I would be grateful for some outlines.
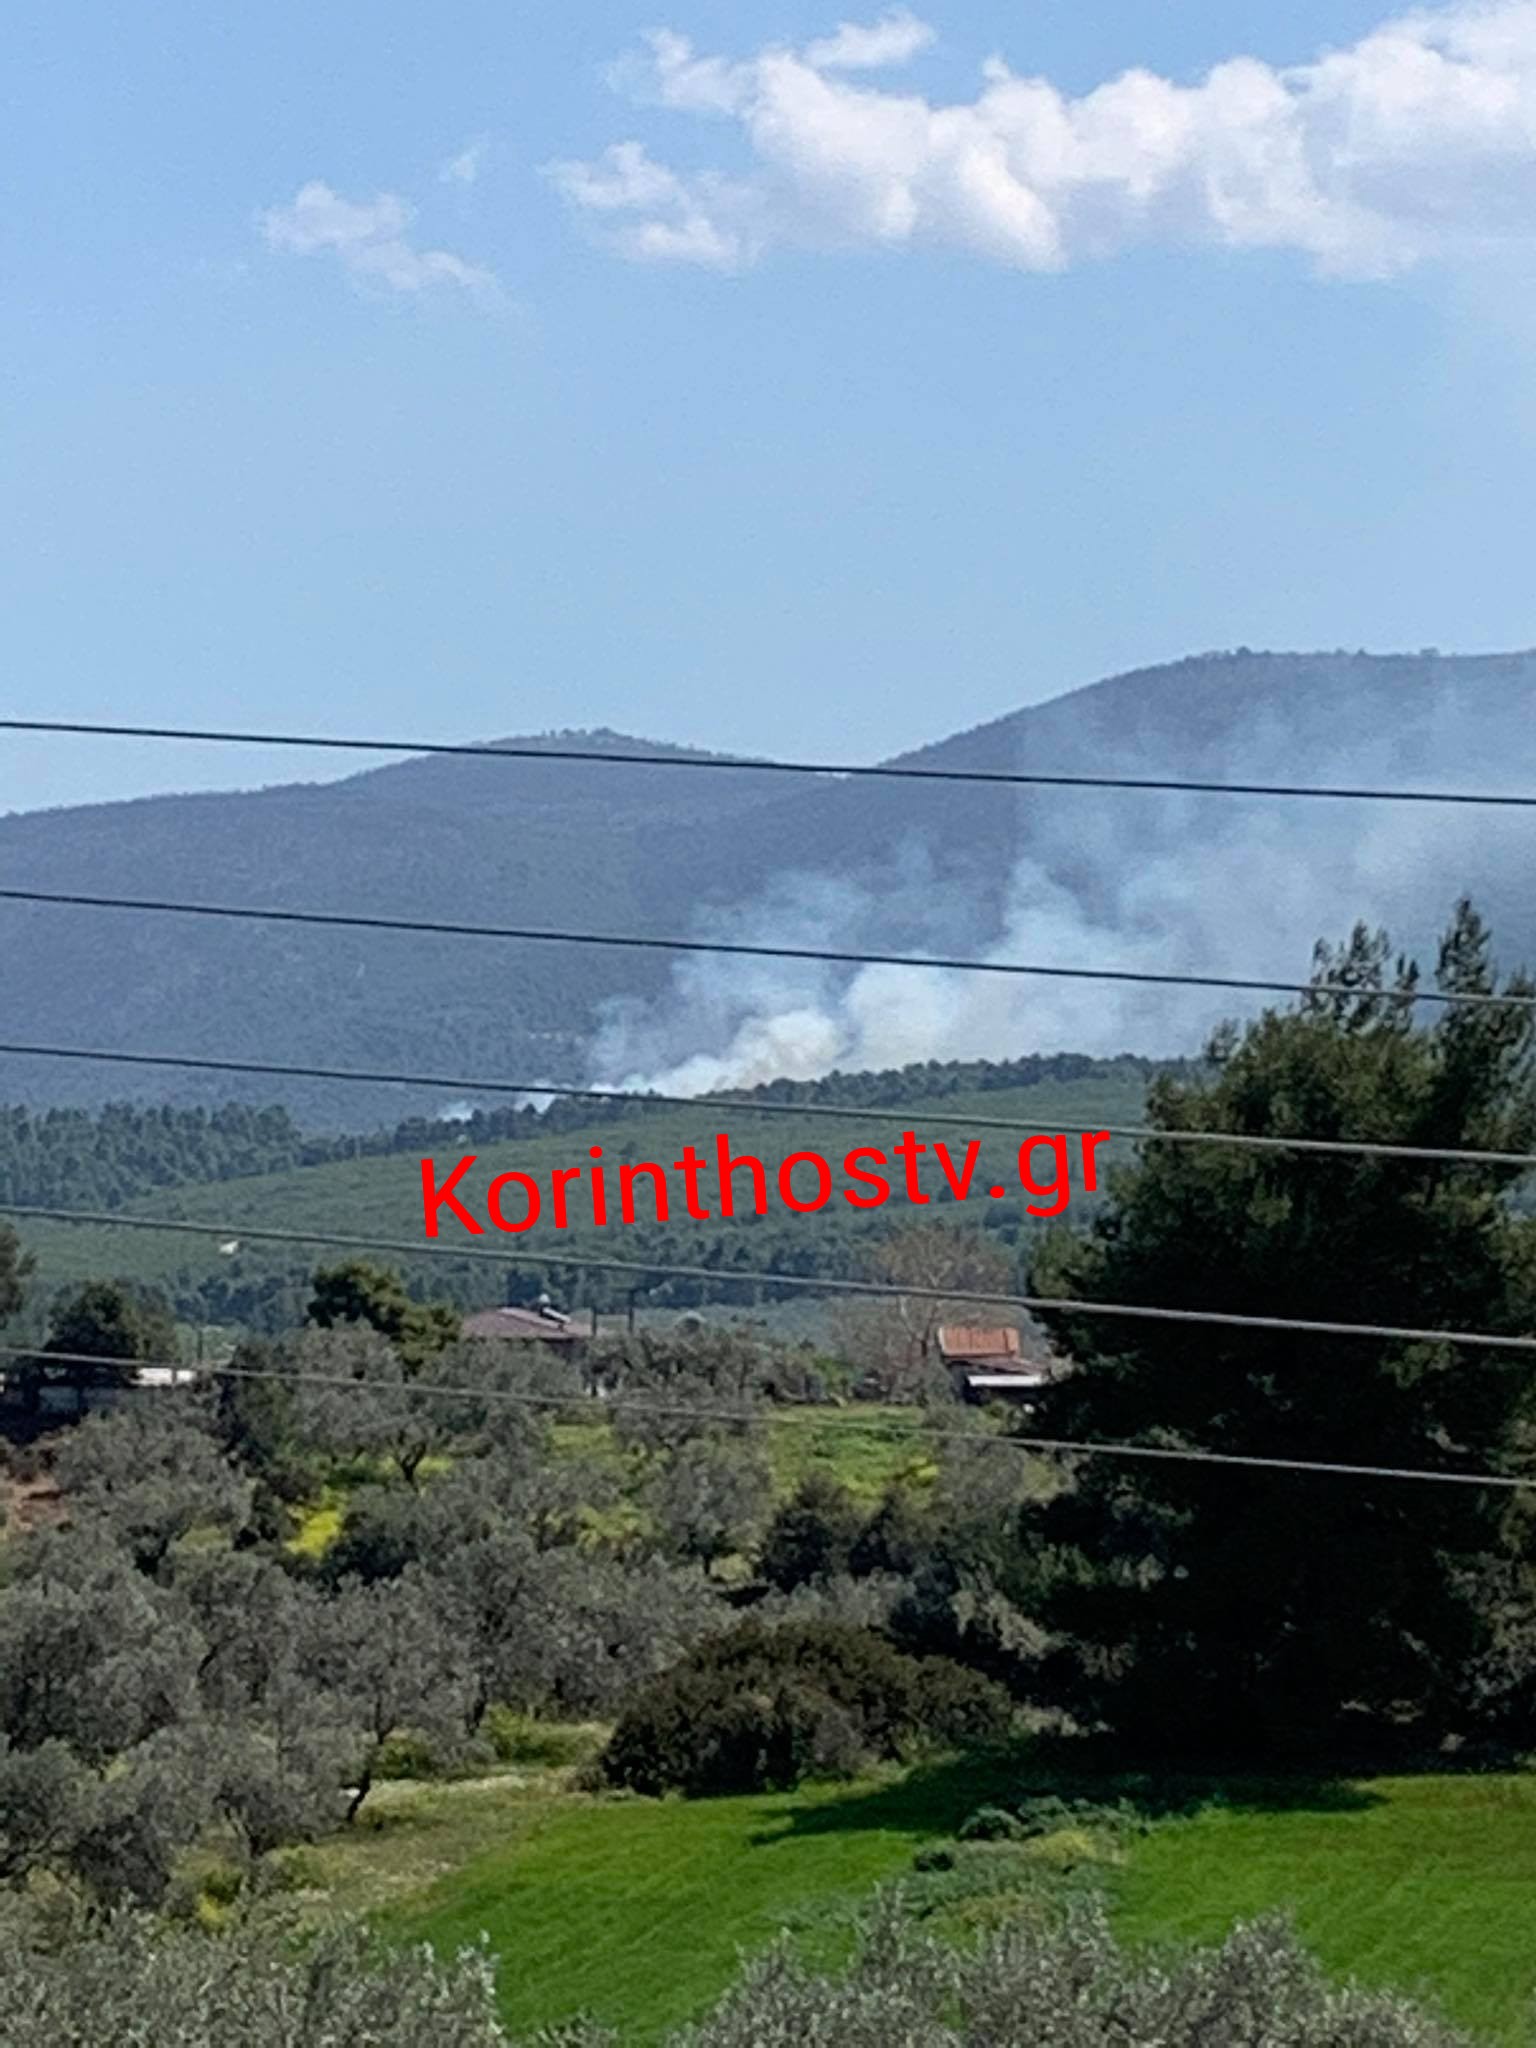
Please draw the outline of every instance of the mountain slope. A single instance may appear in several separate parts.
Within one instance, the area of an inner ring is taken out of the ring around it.
[[[1527,814],[1054,790],[1003,790],[457,757],[428,757],[321,784],[48,811],[0,818],[0,876],[11,885],[656,934],[719,931],[798,943],[1000,952],[1091,964],[1301,975],[1313,940],[1367,914],[1423,946],[1463,889],[1487,904],[1506,954],[1536,952],[1536,836]],[[1072,984],[945,987],[697,966],[674,972],[659,953],[316,930],[0,904],[0,1036],[208,1054],[552,1078],[591,1073],[593,1035],[616,998],[631,1006],[598,1062],[611,1074],[662,1067],[808,1006],[827,1019],[816,1049],[785,1055],[776,1036],[758,1060],[866,1066],[1083,1045],[1092,1050],[1183,1051],[1221,1001],[1191,1009]],[[923,748],[903,764],[1240,780],[1536,787],[1536,654],[1472,657],[1238,654],[1197,658],[1096,684]],[[125,1094],[287,1100],[305,1119],[356,1125],[441,1105],[432,1094],[151,1076],[2,1059],[0,1099],[94,1101]],[[668,751],[607,733],[596,744]]]

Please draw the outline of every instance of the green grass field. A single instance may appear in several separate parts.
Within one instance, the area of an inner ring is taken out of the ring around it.
[[[1451,2018],[1505,2043],[1526,2042],[1536,2033],[1536,1778],[1471,1774],[1368,1781],[1334,1806],[1300,1804],[1284,1811],[1216,1811],[1158,1830],[1138,1845],[1115,1889],[1117,1926],[1129,1939],[1216,1939],[1236,1919],[1279,1908],[1291,1911],[1301,1937],[1331,1971],[1438,1997]]]
[[[508,2025],[525,2032],[584,2010],[622,2029],[624,2040],[640,2042],[708,2007],[733,1980],[741,1951],[762,1948],[790,1920],[801,1922],[818,1906],[841,1908],[906,1870],[918,1845],[945,1836],[986,1793],[987,1776],[975,1767],[947,1767],[854,1786],[695,1802],[545,1800],[530,1812],[514,1836],[388,1913],[390,1931],[453,1950],[487,1931],[501,1962],[501,2000]]]
[[[452,1949],[487,1933],[501,1964],[502,2007],[512,2028],[526,2032],[587,2009],[639,2043],[707,2008],[733,1980],[741,1953],[763,1948],[786,1926],[816,1959],[836,1960],[855,1904],[908,1871],[916,1848],[947,1836],[968,1812],[1021,1781],[1021,1759],[933,1766],[860,1784],[714,1801],[600,1801],[565,1792],[549,1773],[455,1785],[381,1787],[376,1823],[317,1851],[330,1901],[377,1911],[390,1934]],[[1104,1881],[1117,1930],[1135,1943],[1218,1939],[1234,1920],[1285,1910],[1330,1972],[1429,1996],[1456,2022],[1505,2047],[1536,2039],[1536,1777],[1441,1775],[1305,1789],[1159,1824]]]
[[[787,1496],[813,1472],[837,1480],[866,1506],[877,1503],[892,1485],[902,1480],[926,1485],[936,1470],[912,1409],[860,1402],[844,1409],[790,1408],[776,1410],[769,1416],[766,1438],[768,1456],[780,1494]]]

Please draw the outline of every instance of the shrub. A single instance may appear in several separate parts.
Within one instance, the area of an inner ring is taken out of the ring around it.
[[[1018,1816],[1004,1808],[989,1804],[979,1809],[965,1820],[957,1832],[959,1842],[988,1841],[1017,1841],[1025,1838],[1027,1830]]]
[[[922,1873],[947,1872],[954,1869],[956,1861],[955,1849],[943,1843],[926,1846],[914,1854],[912,1867],[915,1872]]]
[[[603,1758],[608,1782],[650,1794],[678,1788],[694,1795],[790,1787],[806,1777],[848,1774],[872,1760],[898,1758],[925,1744],[948,1746],[1006,1727],[1012,1711],[1007,1695],[991,1682],[937,1659],[913,1659],[870,1630],[827,1623],[790,1624],[774,1629],[752,1622],[706,1642],[638,1694],[621,1717]]]
[[[443,1768],[443,1762],[436,1745],[426,1735],[413,1731],[399,1731],[389,1736],[381,1743],[372,1774],[378,1780],[405,1780],[428,1779],[438,1776]]]
[[[1002,1925],[988,1931],[989,1894],[982,1892],[964,1918],[983,1929],[980,1941],[962,1948],[878,1923],[850,1970],[813,1976],[784,1944],[748,1966],[735,1991],[685,2037],[689,2048],[803,2048],[806,2043],[836,2042],[839,2048],[988,2048],[997,2043],[1028,2043],[1030,2048],[1102,2048],[1109,2042],[1166,2048],[1343,2048],[1472,2048],[1469,2041],[1422,2008],[1394,1994],[1331,1984],[1280,1924],[1260,1922],[1240,1927],[1219,1947],[1166,1957],[1145,1957],[1117,1946],[1096,1903],[1080,1903],[1066,1917],[1004,1909]],[[996,1873],[978,1873],[978,1883],[995,1883]]]
[[[56,1946],[29,1924],[7,1925],[0,1946],[0,2004],[6,2048],[91,2048],[102,2042],[218,2043],[220,2048],[420,2048],[504,2048],[488,1962],[472,1951],[440,1962],[425,1948],[385,1951],[357,1929],[324,1929],[303,1946],[272,1932],[233,1926],[215,1936],[199,1931],[166,1931],[149,1916],[134,1915],[86,1929],[79,1938]]]
[[[259,1867],[259,1878],[263,1890],[274,1893],[299,1892],[325,1889],[325,1866],[311,1849],[295,1847],[272,1852]]]
[[[1150,1824],[1145,1815],[1125,1799],[1106,1801],[1087,1796],[1068,1796],[1045,1794],[1031,1796],[1020,1801],[1015,1809],[1025,1836],[1035,1837],[1065,1830],[1097,1830],[1117,1833],[1144,1832]]]
[[[1053,1793],[1028,1796],[1009,1807],[989,1803],[973,1812],[956,1831],[961,1842],[1024,1841],[1061,1833],[1083,1836],[1097,1832],[1120,1834],[1144,1831],[1150,1823],[1126,1800],[1104,1801],[1084,1796],[1063,1796]]]
[[[585,1725],[546,1721],[498,1702],[487,1708],[480,1724],[480,1733],[500,1763],[552,1769],[579,1765],[588,1759],[595,1745],[594,1731]]]
[[[850,1557],[864,1527],[864,1515],[846,1488],[826,1474],[812,1473],[802,1482],[795,1494],[778,1508],[764,1536],[757,1565],[761,1576],[771,1586],[784,1593],[848,1572]]]

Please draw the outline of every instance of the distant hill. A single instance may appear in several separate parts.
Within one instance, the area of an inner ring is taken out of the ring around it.
[[[1369,915],[1423,947],[1462,890],[1481,900],[1507,956],[1536,954],[1536,814],[824,780],[433,756],[324,783],[16,814],[0,819],[0,875],[19,886],[653,933],[737,932],[804,943],[1002,953],[1091,964],[1303,975],[1314,938]],[[1061,1049],[1181,1053],[1225,1006],[1068,984],[903,982],[689,967],[676,976],[662,954],[299,929],[0,904],[4,1036],[152,1050],[550,1079],[646,1071],[751,1041],[750,1081],[781,1065],[804,1072]],[[1240,650],[1135,672],[1017,712],[904,757],[904,764],[1248,780],[1536,789],[1536,653],[1477,657],[1255,654]],[[433,1094],[137,1074],[0,1059],[0,1100],[91,1103],[113,1098],[284,1101],[306,1122],[353,1128],[445,1106]],[[665,744],[600,733],[593,744],[673,753]],[[787,1052],[785,1030],[814,1026]]]
[[[467,1152],[477,1161],[458,1188],[472,1213],[485,1214],[485,1190],[494,1175],[516,1169],[547,1187],[551,1170],[585,1162],[589,1145],[601,1145],[610,1166],[647,1158],[670,1162],[690,1141],[712,1160],[714,1133],[727,1130],[736,1154],[752,1153],[775,1175],[787,1153],[814,1147],[837,1165],[854,1145],[891,1146],[905,1127],[947,1142],[957,1163],[973,1135],[979,1143],[970,1202],[956,1205],[932,1153],[918,1161],[919,1180],[932,1206],[913,1210],[900,1193],[875,1210],[856,1211],[839,1200],[816,1212],[794,1215],[777,1200],[761,1218],[744,1206],[732,1220],[690,1221],[674,1187],[669,1219],[660,1224],[641,1192],[638,1223],[594,1227],[587,1194],[573,1195],[568,1231],[555,1230],[547,1216],[516,1239],[474,1241],[491,1259],[452,1256],[470,1241],[455,1225],[445,1229],[439,1254],[383,1256],[426,1295],[476,1307],[529,1296],[546,1282],[564,1303],[611,1312],[626,1310],[635,1280],[563,1266],[561,1254],[716,1268],[720,1281],[653,1280],[642,1296],[654,1309],[708,1302],[767,1308],[782,1291],[731,1280],[732,1271],[759,1269],[829,1277],[866,1276],[869,1242],[915,1220],[964,1221],[1016,1251],[1049,1225],[1027,1215],[1017,1180],[1015,1134],[985,1127],[972,1132],[934,1117],[1008,1119],[1039,1132],[1139,1121],[1150,1074],[1144,1062],[1062,1058],[991,1067],[963,1066],[854,1077],[797,1090],[800,1117],[754,1115],[751,1108],[573,1105],[555,1119],[514,1119],[511,1135],[485,1125],[423,1127],[390,1135],[349,1158],[342,1139],[305,1164],[267,1113],[264,1133],[242,1125],[214,1134],[220,1161],[205,1177],[128,1186],[120,1117],[74,1137],[73,1174],[37,1191],[20,1180],[26,1161],[17,1155],[18,1196],[72,1207],[121,1206],[130,1213],[207,1222],[208,1231],[191,1234],[27,1221],[20,1231],[37,1264],[28,1313],[36,1328],[55,1289],[91,1277],[126,1274],[165,1289],[183,1321],[228,1326],[285,1327],[302,1318],[313,1268],[344,1255],[326,1247],[325,1231],[423,1243],[420,1156],[431,1154],[441,1181]],[[241,1235],[258,1228],[320,1232],[312,1246],[268,1246]],[[1075,1183],[1068,1218],[1081,1223],[1098,1204]],[[497,1248],[549,1260],[542,1270],[494,1257]],[[1104,1169],[1130,1154],[1118,1140],[1099,1152]],[[261,1171],[257,1147],[263,1135],[275,1144],[274,1165]],[[88,1192],[103,1172],[112,1191],[92,1201]],[[857,1108],[859,1117],[828,1118],[826,1105]],[[190,1152],[188,1132],[168,1130]]]

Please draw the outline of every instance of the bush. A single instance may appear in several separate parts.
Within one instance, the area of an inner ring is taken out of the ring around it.
[[[812,1473],[776,1512],[765,1533],[758,1560],[759,1574],[769,1585],[784,1593],[847,1573],[852,1552],[863,1531],[865,1517],[847,1489],[826,1474]]]
[[[292,1847],[273,1852],[264,1859],[258,1873],[262,1889],[273,1894],[325,1889],[326,1880],[325,1866],[312,1850],[304,1847]]]
[[[85,1930],[79,1938],[57,1946],[29,1921],[6,1925],[0,1945],[0,2004],[6,2048],[93,2048],[103,2042],[218,2043],[220,2048],[421,2048],[504,2048],[506,2038],[496,2018],[492,1977],[484,1957],[468,1952],[440,1963],[425,1947],[388,1952],[356,1929],[324,1929],[302,1946],[280,1933],[232,1926],[222,1933],[168,1931],[148,1916],[133,1915]]]
[[[979,1809],[965,1820],[957,1832],[957,1840],[961,1842],[1018,1841],[1026,1838],[1027,1830],[1017,1815],[1002,1807],[988,1805]]]
[[[579,1765],[588,1759],[596,1745],[593,1731],[585,1725],[544,1721],[502,1703],[493,1703],[482,1717],[479,1731],[500,1763],[537,1768],[556,1769]]]
[[[1053,1793],[1027,1796],[1010,1807],[988,1804],[971,1814],[956,1832],[960,1842],[1025,1841],[1063,1832],[1082,1836],[1107,1832],[1119,1835],[1147,1830],[1151,1822],[1125,1799],[1106,1801],[1084,1796],[1064,1796]]]
[[[444,1764],[436,1745],[425,1735],[412,1731],[399,1731],[389,1736],[380,1746],[372,1775],[379,1780],[416,1780],[433,1778],[441,1774]]]
[[[751,1622],[701,1645],[636,1696],[620,1719],[602,1761],[607,1782],[654,1795],[675,1788],[695,1795],[786,1788],[810,1776],[845,1775],[874,1760],[900,1758],[925,1745],[947,1747],[1006,1729],[1013,1711],[1008,1696],[990,1681],[939,1660],[910,1657],[870,1630],[827,1623],[792,1624],[773,1629]]]

